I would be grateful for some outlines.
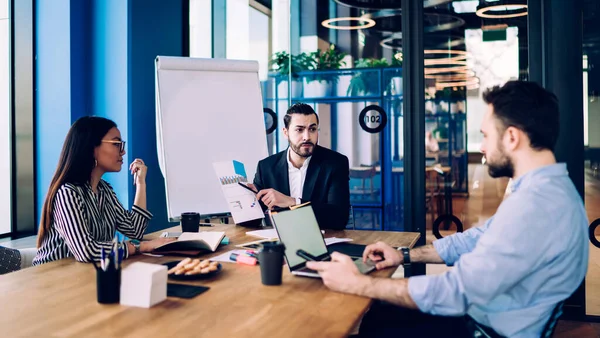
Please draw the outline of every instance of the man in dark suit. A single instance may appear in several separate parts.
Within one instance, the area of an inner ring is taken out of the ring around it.
[[[345,228],[349,218],[350,203],[349,198],[349,163],[347,157],[334,151],[318,146],[318,137],[319,119],[312,107],[303,103],[298,103],[291,106],[285,114],[283,133],[288,138],[289,144],[288,149],[273,155],[259,162],[253,184],[258,191],[257,197],[270,209],[274,207],[288,207],[310,201],[320,227],[324,229],[341,229]]]

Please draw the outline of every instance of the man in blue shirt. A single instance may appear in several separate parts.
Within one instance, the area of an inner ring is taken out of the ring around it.
[[[336,253],[332,254],[332,262],[308,262],[307,267],[318,270],[326,286],[333,290],[374,298],[397,306],[384,305],[372,308],[363,321],[360,333],[370,337],[385,335],[429,337],[456,337],[467,336],[474,331],[468,328],[475,323],[490,332],[492,336],[523,337],[539,337],[555,306],[570,296],[582,282],[588,267],[587,219],[582,200],[569,177],[565,164],[557,164],[553,152],[560,128],[557,97],[533,82],[510,81],[501,87],[495,87],[485,92],[483,98],[488,105],[481,128],[484,138],[481,149],[486,158],[489,174],[493,177],[512,177],[511,194],[502,202],[495,215],[482,226],[438,240],[429,245],[411,250],[407,255],[411,262],[442,263],[455,267],[442,275],[418,276],[397,280],[377,278],[361,275],[349,257]],[[363,258],[379,259],[377,270],[400,265],[404,262],[403,254],[384,243],[368,245]]]

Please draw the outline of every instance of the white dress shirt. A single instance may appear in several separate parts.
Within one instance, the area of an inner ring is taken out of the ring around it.
[[[290,192],[291,197],[295,198],[297,204],[301,203],[300,199],[301,199],[307,171],[310,160],[312,156],[308,157],[304,162],[301,168],[296,168],[293,164],[290,159],[292,148],[288,148],[287,160],[288,166],[288,172]]]

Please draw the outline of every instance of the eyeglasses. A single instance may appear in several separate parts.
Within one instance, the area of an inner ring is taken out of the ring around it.
[[[118,147],[119,147],[119,149],[120,153],[124,152],[125,148],[125,143],[127,142],[120,140],[122,141],[114,140],[102,140],[103,143],[111,143]]]

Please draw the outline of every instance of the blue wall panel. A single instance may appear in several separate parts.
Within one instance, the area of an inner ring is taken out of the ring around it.
[[[71,85],[70,89],[71,95],[71,118],[72,122],[83,116],[91,115],[91,76],[90,72],[91,68],[91,55],[90,51],[91,45],[91,41],[89,35],[91,28],[90,12],[91,8],[89,1],[71,1],[70,20],[70,57]]]
[[[70,33],[70,0],[55,0],[51,1],[37,0],[35,4],[36,12],[35,22],[36,70],[35,89],[36,149],[37,173],[36,182],[38,216],[41,211],[47,190],[56,167],[64,139],[71,124],[71,85],[70,52],[71,48]]]
[[[128,167],[132,157],[129,153],[131,148],[131,141],[128,134],[128,72],[127,61],[128,39],[128,10],[127,1],[119,0],[93,0],[92,29],[90,38],[92,46],[91,54],[92,64],[92,114],[108,118],[115,121],[127,146],[122,172],[105,174],[104,178],[112,185],[118,197],[125,207],[129,207],[133,200],[129,196],[129,174]]]
[[[158,165],[156,138],[155,111],[155,81],[154,62],[157,55],[181,56],[183,51],[183,0],[129,0],[129,53],[128,57],[129,81],[129,122],[128,122],[132,156],[143,158],[149,168],[147,178],[148,208],[155,215],[150,224],[150,231],[164,228],[167,224],[167,216],[164,180]]]
[[[36,0],[36,47],[37,51],[36,72],[36,122],[38,174],[37,180],[38,206],[40,211],[58,159],[63,141],[70,126],[78,117],[89,115],[103,116],[116,122],[127,145],[123,169],[118,173],[107,174],[104,178],[110,182],[122,203],[127,207],[132,205],[135,194],[132,178],[128,170],[129,163],[136,158],[142,158],[149,168],[147,180],[148,208],[154,215],[149,230],[154,231],[168,226],[167,219],[164,180],[158,166],[156,143],[154,78],[154,61],[157,55],[181,56],[183,52],[184,26],[184,0],[165,1],[161,0],[58,0],[48,1]]]

